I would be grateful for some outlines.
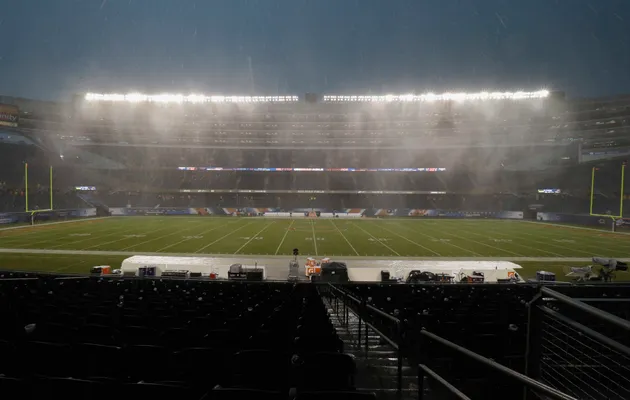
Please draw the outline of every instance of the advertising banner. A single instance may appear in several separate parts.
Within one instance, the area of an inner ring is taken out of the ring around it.
[[[537,212],[537,221],[543,221],[565,223],[584,225],[597,226],[606,226],[610,227],[612,223],[612,219],[607,217],[593,216],[589,215],[585,215],[563,214],[559,213]]]
[[[0,104],[0,126],[17,127],[19,122],[19,110],[17,106],[10,105]]]
[[[39,212],[35,215],[38,222],[49,221],[47,222],[65,220],[76,218],[80,218],[96,216],[96,208],[88,208],[86,209],[53,210],[49,211]],[[0,214],[0,225],[4,224],[23,223],[31,223],[32,213],[28,212],[18,212],[16,213],[6,213]]]
[[[194,215],[198,214],[197,210],[192,208],[158,208],[136,207],[113,207],[108,209],[112,216],[151,216],[174,215]]]
[[[17,222],[18,220],[17,216],[7,213],[2,213],[4,214],[0,214],[0,225],[3,224],[9,224]]]

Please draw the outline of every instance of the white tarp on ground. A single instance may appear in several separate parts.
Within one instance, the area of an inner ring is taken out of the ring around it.
[[[455,281],[459,281],[462,276],[472,275],[473,272],[483,272],[485,278],[485,282],[496,282],[500,279],[507,279],[514,275],[519,276],[518,271],[522,267],[514,263],[507,261],[442,261],[420,260],[393,260],[383,264],[382,269],[374,266],[362,267],[348,265],[348,276],[351,281],[366,282],[381,281],[381,271],[385,270],[390,272],[390,278],[399,278],[405,280],[411,271],[418,270],[424,272],[430,272],[436,274],[446,274],[453,277]]]
[[[416,270],[452,275],[458,282],[462,274],[471,276],[473,271],[484,273],[485,282],[495,282],[499,279],[507,279],[513,274],[517,273],[521,266],[508,261],[452,261],[430,260],[394,260],[374,259],[358,260],[348,259],[347,261],[349,280],[359,282],[376,282],[381,280],[381,271],[385,270],[389,271],[392,278],[406,279],[411,271]],[[240,263],[246,268],[255,268],[255,261],[250,258],[234,256],[233,258],[213,257],[142,256],[141,256],[134,256],[124,260],[121,267],[122,271],[137,275],[140,267],[155,267],[157,277],[167,270],[176,271],[186,270],[190,272],[201,272],[203,277],[215,272],[220,278],[227,278],[230,265]],[[264,280],[270,275],[270,279],[285,279],[288,275],[288,263],[291,257],[266,259],[262,255],[260,259],[265,265],[257,265],[263,272]]]
[[[215,257],[183,257],[161,256],[133,256],[124,260],[121,267],[123,273],[128,272],[137,275],[139,268],[148,267],[156,267],[156,276],[161,276],[164,271],[180,271],[199,272],[204,276],[208,276],[212,273],[216,274],[220,278],[228,279],[229,266],[233,264],[229,259],[223,259]],[[265,266],[245,265],[243,262],[243,268],[252,268],[256,267],[263,270],[263,279],[266,279],[266,270]]]

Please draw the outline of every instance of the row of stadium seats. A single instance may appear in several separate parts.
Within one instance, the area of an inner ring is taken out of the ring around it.
[[[116,395],[132,394],[197,400],[207,392],[207,398],[286,398],[291,387],[303,398],[322,398],[308,393],[315,391],[354,391],[355,364],[352,356],[343,353],[343,343],[336,333],[322,300],[313,286],[285,284],[147,280],[114,280],[89,278],[0,279],[0,371],[0,391],[4,398],[38,398],[42,395],[69,398],[109,398]],[[220,393],[210,390],[217,385],[223,388],[254,389],[246,393],[225,389]]]
[[[205,194],[185,193],[149,193],[125,192],[77,194],[76,192],[56,192],[54,196],[54,207],[61,210],[84,208],[87,204],[102,205],[110,207],[144,207],[181,208],[228,207],[246,208],[250,207],[273,208],[288,210],[310,207],[338,210],[350,208],[373,209],[437,209],[447,211],[458,211],[485,212],[506,210],[513,211],[526,209],[530,204],[537,204],[545,211],[568,213],[579,213],[588,209],[589,198],[547,195],[536,197],[532,196],[454,195],[380,195],[358,194],[313,195],[305,194],[223,194],[209,193]],[[25,207],[25,200],[21,190],[0,190],[0,212],[23,212]],[[47,192],[29,193],[29,209],[49,209],[50,200]],[[601,199],[594,204],[594,212],[604,213],[618,208],[618,202],[614,199]],[[269,182],[278,182],[275,178]]]
[[[46,399],[61,398],[68,400],[108,400],[115,398],[166,400],[178,399],[185,400],[375,400],[376,396],[372,393],[365,393],[353,391],[317,391],[313,392],[305,391],[288,395],[282,392],[244,388],[227,388],[217,387],[200,396],[195,390],[181,385],[176,382],[150,383],[145,382],[129,383],[116,383],[103,378],[99,378],[88,380],[84,379],[68,378],[40,377],[27,379],[0,376],[0,389],[3,395],[3,399],[12,400]]]
[[[97,204],[104,204],[110,207],[179,207],[229,207],[246,208],[250,207],[273,208],[288,210],[304,208],[308,206],[333,210],[343,210],[347,208],[375,209],[437,209],[447,211],[461,211],[484,212],[505,210],[510,211],[524,210],[531,204],[539,204],[542,210],[569,213],[578,213],[588,208],[589,200],[585,198],[549,195],[534,196],[496,195],[381,195],[357,194],[316,195],[308,194],[223,194],[209,193],[205,194],[183,193],[153,193],[117,192],[115,193],[93,193],[88,196],[90,200],[97,200]],[[605,213],[606,205],[614,209],[619,204],[613,199],[605,203],[596,203]]]
[[[0,189],[0,212],[20,212],[25,210],[26,205],[25,192],[21,189]],[[63,210],[74,209],[86,206],[77,196],[75,192],[65,192],[53,190],[53,207]],[[29,190],[28,197],[29,204],[28,205],[30,210],[38,210],[50,209],[50,193],[47,188],[38,190]]]
[[[536,291],[535,286],[521,286],[517,288],[507,285],[482,286],[448,285],[431,286],[421,285],[351,285],[349,290],[381,310],[405,321],[405,329],[408,341],[408,349],[415,353],[433,349],[419,349],[418,335],[419,329],[425,329],[488,357],[495,359],[500,362],[509,360],[513,368],[522,369],[525,341],[527,314],[526,303],[532,299]]]

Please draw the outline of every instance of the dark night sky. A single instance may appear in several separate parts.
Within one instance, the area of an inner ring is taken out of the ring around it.
[[[73,92],[97,91],[198,92],[210,94],[303,94],[309,92],[336,94],[495,89],[534,90],[544,87],[566,91],[570,97],[630,93],[630,0],[0,0],[0,94],[45,99],[68,99]]]

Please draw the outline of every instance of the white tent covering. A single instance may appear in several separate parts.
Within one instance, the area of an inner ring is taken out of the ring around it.
[[[461,276],[470,275],[474,272],[484,272],[485,282],[496,282],[500,279],[507,279],[515,274],[522,281],[517,270],[523,267],[508,261],[465,261],[399,260],[393,260],[385,263],[380,268],[375,265],[363,267],[358,266],[352,267],[348,266],[348,276],[351,281],[366,282],[381,281],[380,273],[385,270],[390,272],[390,278],[397,278],[405,280],[411,271],[416,270],[438,274],[445,274],[453,277],[455,281],[459,281]]]
[[[215,257],[186,257],[164,256],[134,256],[123,260],[121,268],[123,274],[128,273],[138,275],[139,268],[148,267],[156,267],[156,276],[161,276],[164,271],[180,271],[199,272],[204,276],[208,276],[212,273],[217,274],[217,277],[227,279],[230,266],[235,263],[234,260]],[[263,270],[263,279],[266,279],[266,267],[263,265],[247,265],[242,262],[243,268],[257,268]]]

